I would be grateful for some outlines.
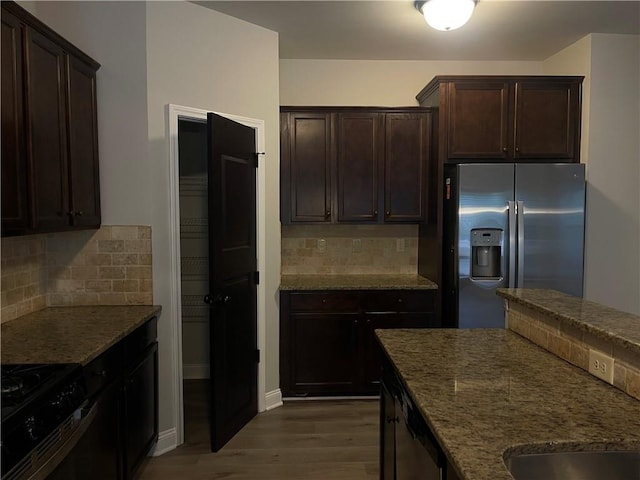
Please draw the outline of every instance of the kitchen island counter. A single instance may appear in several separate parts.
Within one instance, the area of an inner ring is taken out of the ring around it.
[[[71,363],[85,365],[132,332],[161,311],[160,306],[75,306],[73,307],[49,307],[4,323],[1,327],[1,364]]]
[[[512,332],[500,329],[425,329],[421,330],[377,330],[376,334],[406,390],[412,398],[448,459],[463,480],[513,480],[504,464],[502,456],[512,453],[564,450],[612,449],[622,447],[640,449],[640,404],[637,400],[547,352]]]
[[[390,290],[394,289],[411,290],[431,290],[439,288],[435,283],[425,277],[418,275],[383,275],[377,274],[367,275],[363,274],[355,275],[281,275],[280,290]]]

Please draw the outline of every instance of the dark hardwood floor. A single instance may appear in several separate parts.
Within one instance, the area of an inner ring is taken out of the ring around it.
[[[373,480],[378,478],[379,405],[377,400],[313,401],[285,402],[284,406],[259,414],[247,425],[218,453],[210,453],[205,381],[185,381],[185,443],[177,449],[159,457],[150,458],[143,467],[139,480],[173,480],[182,479],[205,480],[213,479],[274,480]]]

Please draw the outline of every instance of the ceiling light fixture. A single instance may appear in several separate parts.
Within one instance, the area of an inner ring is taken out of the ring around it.
[[[470,18],[478,0],[427,0],[425,1],[415,1],[415,8],[422,13],[427,23],[432,27],[438,30],[447,31],[456,29],[464,25]]]

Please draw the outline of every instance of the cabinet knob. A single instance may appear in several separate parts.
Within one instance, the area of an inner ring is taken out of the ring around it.
[[[398,303],[402,303],[403,301],[403,299],[402,298],[398,298]]]
[[[75,216],[83,216],[83,211],[77,211],[76,213],[75,211]]]
[[[515,147],[515,151],[517,152],[521,151],[519,149],[519,147]]]
[[[507,147],[503,147],[502,150],[502,151],[506,153],[508,151]]]
[[[386,216],[390,216],[390,212],[388,209],[385,213]]]
[[[325,218],[329,218],[331,215],[331,211],[329,210],[327,210],[325,214]]]
[[[75,212],[72,210],[71,210],[67,212],[67,215],[70,216],[75,216]]]
[[[327,301],[324,297],[322,300],[323,305],[324,303],[325,305]]]
[[[373,214],[375,215],[373,216],[377,216],[378,214],[378,210],[374,210]]]
[[[358,320],[356,320],[358,319],[354,320],[354,324],[358,325],[356,324],[358,324]]]

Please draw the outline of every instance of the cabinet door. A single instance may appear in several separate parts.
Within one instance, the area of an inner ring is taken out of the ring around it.
[[[447,145],[448,159],[508,159],[509,145],[508,131],[509,121],[509,86],[507,82],[477,81],[453,82],[448,85],[448,102],[446,115],[448,115]]]
[[[556,82],[548,80],[530,80],[516,83],[515,90],[515,108],[514,159],[549,159],[559,161],[579,161],[580,111],[580,85],[576,82]]]
[[[69,166],[72,225],[77,226],[88,226],[99,227],[101,219],[100,210],[97,124],[96,103],[96,71],[73,56],[67,56],[68,135]]]
[[[31,28],[27,27],[27,89],[26,93],[28,109],[28,146],[31,165],[31,188],[34,213],[32,227],[40,231],[62,230],[69,225],[67,158],[65,115],[66,92],[64,87],[65,83],[64,53],[62,48]]]
[[[384,218],[385,222],[423,222],[426,218],[427,178],[428,163],[430,148],[430,114],[423,114],[387,113],[385,117],[385,154],[384,169],[385,195]]]
[[[282,181],[284,186],[289,185],[288,194],[286,188],[283,190],[284,196],[282,220],[286,223],[293,222],[325,223],[331,222],[331,160],[332,156],[331,135],[331,114],[294,112],[286,115],[286,131],[284,135],[281,170],[283,176]]]
[[[142,358],[132,369],[125,373],[124,382],[124,393],[123,446],[124,479],[129,480],[133,478],[135,472],[153,444],[157,440],[158,430],[157,352],[157,342],[148,348]]]
[[[22,28],[17,18],[3,10],[2,14],[1,41],[1,109],[2,113],[1,136],[1,154],[2,158],[1,167],[1,179],[2,198],[1,202],[2,230],[2,235],[20,233],[28,227],[27,166],[26,161],[23,104],[23,51]]]
[[[358,380],[357,331],[359,318],[358,314],[291,314],[290,319],[289,360],[290,390],[284,395],[332,395],[358,393]]]
[[[381,397],[380,398],[380,480],[395,480],[395,430],[398,419],[395,410],[395,400],[386,385],[383,383],[380,390]]]
[[[376,222],[378,217],[378,200],[380,159],[382,152],[381,137],[382,127],[381,122],[383,118],[379,113],[339,113],[338,118],[337,149],[337,168],[338,222]]]

